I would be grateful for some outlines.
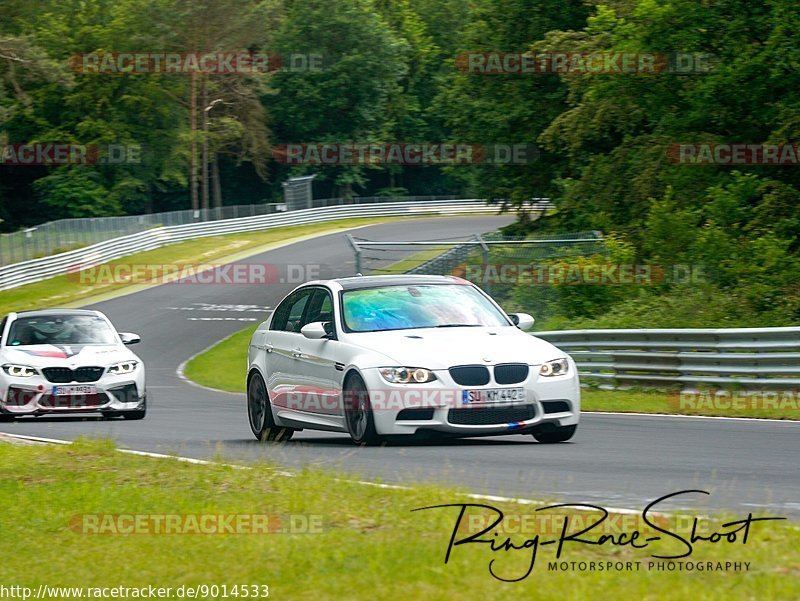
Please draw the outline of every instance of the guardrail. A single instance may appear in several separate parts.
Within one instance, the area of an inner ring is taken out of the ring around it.
[[[12,233],[0,233],[0,266],[10,265],[65,252],[109,240],[142,232],[157,227],[165,227],[248,217],[253,217],[287,211],[287,203],[260,203],[247,205],[232,205],[194,210],[190,209],[134,215],[103,217],[69,218],[38,224]],[[383,197],[363,197],[314,199],[306,208],[316,208],[343,205],[405,202],[414,201],[439,201],[458,200],[453,196],[419,196]]]
[[[721,385],[748,388],[775,388],[800,387],[800,327],[783,327],[779,328],[582,330],[533,332],[535,336],[545,339],[574,357],[581,379],[618,387],[628,385],[695,388],[699,385]]]
[[[368,204],[358,204],[309,209],[240,218],[153,228],[146,231],[116,238],[71,251],[0,267],[0,290],[5,290],[110,261],[132,254],[199,237],[222,235],[317,223],[348,218],[413,215],[460,214],[478,213],[494,210],[481,199],[461,199],[442,201],[385,202]]]
[[[496,262],[505,262],[516,261],[522,264],[551,260],[565,255],[564,249],[576,250],[588,254],[596,254],[606,251],[599,245],[605,241],[600,231],[566,233],[547,236],[503,236],[499,231],[481,235],[475,235],[473,239],[452,244],[453,248],[411,269],[406,273],[427,274],[451,274],[454,267],[478,256],[485,268],[492,260],[492,249],[503,249],[503,257]],[[484,281],[473,281],[476,285],[489,287],[489,282],[484,270]],[[418,244],[420,243],[386,242],[386,245]],[[446,242],[433,241],[425,244],[434,245],[446,244]],[[508,251],[512,248],[518,249],[512,254]],[[370,242],[358,243],[367,246]]]

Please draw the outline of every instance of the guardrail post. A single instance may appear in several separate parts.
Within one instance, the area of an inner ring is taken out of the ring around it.
[[[350,244],[354,251],[355,271],[356,275],[362,275],[362,253],[361,249],[355,239],[349,234],[344,235]]]
[[[476,234],[475,238],[479,243],[481,248],[483,261],[483,272],[484,288],[487,293],[491,294],[491,283],[489,277],[489,260],[490,256],[489,251],[489,246],[485,242],[480,234]]]

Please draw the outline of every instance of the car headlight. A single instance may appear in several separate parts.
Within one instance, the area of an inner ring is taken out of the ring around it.
[[[562,358],[543,363],[540,368],[539,373],[540,375],[545,377],[565,375],[569,370],[569,363],[566,358]]]
[[[16,377],[29,377],[39,374],[35,368],[26,365],[12,364],[7,364],[2,366],[2,368],[6,374]]]
[[[137,361],[125,361],[113,365],[108,368],[108,373],[120,375],[127,374],[134,372],[138,363]]]
[[[390,383],[424,383],[436,380],[435,374],[431,371],[427,369],[414,367],[384,367],[379,370],[383,378]]]

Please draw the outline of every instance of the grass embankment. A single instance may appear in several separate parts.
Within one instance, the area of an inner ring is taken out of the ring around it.
[[[582,391],[582,404],[585,411],[625,412],[688,415],[800,420],[800,398],[795,391],[780,392],[776,390],[771,392],[772,396],[752,395],[745,391],[681,393],[677,391],[623,390],[601,390],[589,388]]]
[[[309,225],[286,227],[248,233],[199,238],[128,256],[108,263],[111,271],[94,271],[99,277],[92,277],[91,271],[88,277],[81,278],[79,273],[58,276],[39,282],[0,292],[0,316],[8,312],[69,305],[76,306],[102,296],[134,291],[148,285],[123,281],[108,282],[109,278],[101,277],[103,273],[115,273],[113,267],[123,265],[157,265],[184,266],[237,260],[268,249],[270,245],[317,234],[328,233],[374,223],[404,219],[405,217],[346,219]]]
[[[755,397],[734,393],[728,396],[694,395],[675,392],[640,390],[602,390],[585,387],[582,392],[582,407],[584,411],[602,411],[740,417],[787,419],[800,419],[800,399],[796,393],[778,394],[774,398]],[[190,379],[205,386],[232,392],[244,392],[246,355],[250,337],[257,326],[251,326],[221,341],[212,348],[189,361],[185,367],[184,374]]]
[[[392,275],[403,274],[420,265],[437,257],[447,251],[451,247],[445,246],[439,246],[426,249],[413,254],[405,258],[390,264],[385,267],[372,269],[370,275]]]
[[[795,599],[800,558],[798,529],[788,521],[753,524],[747,544],[697,544],[690,561],[750,562],[749,571],[666,571],[649,554],[677,553],[683,545],[666,537],[647,549],[566,544],[561,562],[641,562],[638,571],[550,571],[549,562],[555,561],[555,545],[540,547],[532,575],[519,583],[503,583],[489,576],[488,562],[495,557],[494,571],[508,578],[524,575],[530,560],[530,551],[493,553],[483,544],[456,546],[447,565],[442,562],[459,509],[411,510],[438,504],[474,502],[458,491],[439,486],[416,486],[408,490],[386,489],[340,479],[326,471],[306,469],[292,478],[262,464],[246,470],[220,465],[200,465],[121,454],[108,441],[80,442],[67,446],[16,446],[0,443],[0,492],[14,514],[2,524],[4,559],[0,566],[0,581],[5,586],[28,586],[35,592],[39,585],[86,587],[153,587],[269,585],[269,599],[579,599],[629,597],[639,599]],[[543,540],[556,538],[565,515],[573,527],[588,515],[562,514],[552,517],[559,527],[528,524],[523,535],[510,519],[502,536],[510,536],[519,545],[539,532]],[[533,516],[535,507],[492,502],[508,516]],[[595,534],[641,529],[643,524],[622,522]],[[684,534],[678,517],[661,524]],[[460,530],[459,537],[481,530],[465,518],[474,528]]]
[[[184,375],[189,379],[201,385],[230,392],[245,392],[245,386],[248,344],[253,333],[259,325],[253,325],[237,332],[222,340],[212,347],[189,360],[184,367]]]

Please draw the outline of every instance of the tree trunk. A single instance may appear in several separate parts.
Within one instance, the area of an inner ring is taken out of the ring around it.
[[[196,78],[196,73],[193,72],[191,76],[191,88],[189,112],[190,118],[190,178],[191,206],[193,211],[197,211],[199,207],[198,199],[197,174],[197,151],[196,136],[197,126],[196,117],[197,101]]]
[[[209,208],[209,172],[208,165],[209,161],[208,150],[208,91],[207,80],[204,74],[202,82],[202,132],[203,137],[202,144],[202,208],[207,211]]]
[[[217,152],[213,153],[212,168],[213,199],[215,209],[216,208],[222,208],[222,202],[221,185],[219,173],[218,157]]]

